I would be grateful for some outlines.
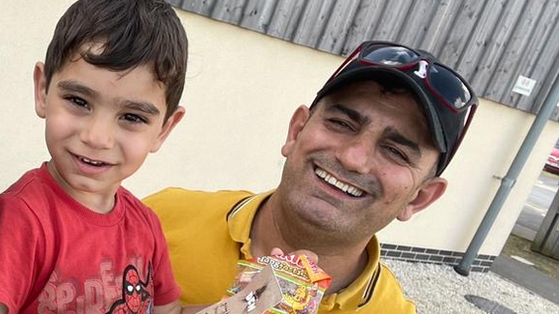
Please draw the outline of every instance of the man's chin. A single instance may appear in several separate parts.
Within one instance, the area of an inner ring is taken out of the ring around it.
[[[296,205],[294,209],[293,209],[297,219],[311,225],[318,227],[326,227],[332,224],[333,221],[339,221],[339,211],[338,207],[332,204],[327,201],[320,199],[310,199]]]

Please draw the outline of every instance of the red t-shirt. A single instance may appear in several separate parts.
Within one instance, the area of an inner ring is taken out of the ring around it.
[[[173,278],[165,240],[158,220],[155,214],[123,187],[117,191],[115,209],[108,214],[98,214],[81,205],[66,194],[50,175],[44,163],[41,168],[29,171],[0,195],[0,302],[6,305],[11,313],[51,313],[63,311],[78,313],[102,313],[127,307],[148,310],[155,305],[164,305],[179,299],[180,289]]]

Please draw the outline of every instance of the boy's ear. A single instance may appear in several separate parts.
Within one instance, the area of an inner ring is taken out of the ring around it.
[[[42,118],[46,118],[46,108],[47,86],[46,79],[44,69],[44,63],[38,61],[35,65],[33,74],[34,86],[35,110],[37,115]]]
[[[297,108],[292,117],[289,125],[287,137],[286,141],[281,150],[282,156],[287,157],[291,151],[300,133],[303,129],[310,116],[310,111],[308,107],[302,105]]]
[[[434,177],[427,180],[417,191],[414,199],[412,199],[401,213],[396,218],[401,221],[406,221],[410,219],[413,215],[426,208],[438,199],[443,195],[446,189],[447,185],[447,180],[443,178],[438,177]]]
[[[185,108],[181,106],[178,106],[174,113],[169,117],[163,126],[160,133],[155,141],[153,146],[150,151],[153,153],[159,150],[161,146],[166,139],[177,124],[181,121],[185,114]]]

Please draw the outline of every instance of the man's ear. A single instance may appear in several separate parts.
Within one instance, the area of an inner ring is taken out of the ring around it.
[[[42,118],[46,118],[46,108],[47,86],[46,79],[44,69],[44,63],[38,61],[35,65],[33,75],[34,87],[35,109],[37,115]]]
[[[161,146],[166,139],[177,124],[181,121],[185,114],[185,108],[181,106],[178,106],[174,113],[170,116],[164,124],[159,135],[158,136],[153,146],[150,151],[153,153],[159,150]]]
[[[444,193],[448,184],[446,179],[438,177],[434,177],[427,180],[417,191],[415,198],[410,201],[404,210],[396,218],[401,221],[406,221],[410,219],[413,215],[426,208],[442,196]]]
[[[292,117],[290,121],[287,137],[286,141],[281,150],[282,155],[285,157],[290,153],[300,133],[308,120],[310,116],[310,110],[306,106],[302,105],[297,108]]]

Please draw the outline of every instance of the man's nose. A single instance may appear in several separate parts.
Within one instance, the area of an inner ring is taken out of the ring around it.
[[[104,117],[97,115],[93,115],[84,125],[84,127],[81,132],[80,137],[81,141],[91,147],[97,149],[108,149],[114,146],[114,132],[113,121],[108,117]]]
[[[375,146],[372,140],[369,138],[357,137],[343,144],[340,148],[337,155],[340,162],[346,170],[363,174],[370,173],[374,166],[374,162]]]

